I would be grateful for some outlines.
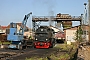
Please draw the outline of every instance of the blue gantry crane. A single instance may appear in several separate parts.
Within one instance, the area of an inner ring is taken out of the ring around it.
[[[24,32],[26,28],[26,24],[28,19],[32,13],[31,11],[29,14],[25,15],[24,20],[23,18],[22,25],[21,25],[18,33],[17,29],[17,23],[10,22],[12,23],[10,23],[10,27],[9,31],[10,30],[8,35],[7,33],[7,40],[12,42],[11,43],[8,47],[9,48],[22,49],[25,47],[26,47],[27,43],[26,44],[26,40],[24,40]]]

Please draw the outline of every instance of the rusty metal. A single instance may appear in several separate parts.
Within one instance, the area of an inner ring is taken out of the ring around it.
[[[58,17],[55,16],[50,20],[55,21],[81,21],[81,16],[59,16],[61,17],[57,16]],[[35,22],[40,21],[49,21],[49,17],[51,16],[34,16],[33,15],[32,20],[33,22],[37,21]]]
[[[82,16],[72,16],[68,14],[62,14],[60,13],[55,16],[32,16],[33,29],[35,31],[37,24],[37,22],[43,22],[41,21],[45,22],[52,21],[59,23],[58,22],[68,21],[72,22],[73,21],[80,21],[80,25],[81,24],[82,18]],[[71,25],[70,26],[73,24],[71,23],[70,22]],[[52,17],[51,19],[49,18]],[[62,25],[63,25],[63,24],[62,23]]]

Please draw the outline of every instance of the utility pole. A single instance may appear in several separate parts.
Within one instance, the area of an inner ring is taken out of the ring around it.
[[[83,33],[84,33],[84,37],[85,37],[84,42],[86,42],[87,41],[87,29],[86,29],[86,25],[88,24],[86,22],[87,22],[87,8],[86,8],[87,3],[84,3],[85,6],[85,11],[84,11],[84,32]],[[85,33],[84,33],[85,32]]]
[[[86,26],[87,16],[87,8],[86,7],[87,3],[84,3],[85,7],[84,18],[84,23]]]
[[[88,18],[89,24],[88,23],[89,27],[88,33],[89,33],[88,36],[89,34],[89,43],[90,43],[90,0],[88,0]]]

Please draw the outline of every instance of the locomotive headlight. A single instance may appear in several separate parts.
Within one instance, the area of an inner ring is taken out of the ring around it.
[[[47,38],[46,41],[48,40]]]
[[[37,39],[38,38],[34,39],[37,40]]]

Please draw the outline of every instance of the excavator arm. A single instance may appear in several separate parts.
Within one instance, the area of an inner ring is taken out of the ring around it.
[[[24,29],[25,31],[27,21],[30,16],[31,13],[32,15],[32,12],[28,13],[30,14],[25,15],[24,20],[23,18],[22,24],[19,31],[20,32],[18,33],[23,35],[24,33]]]

